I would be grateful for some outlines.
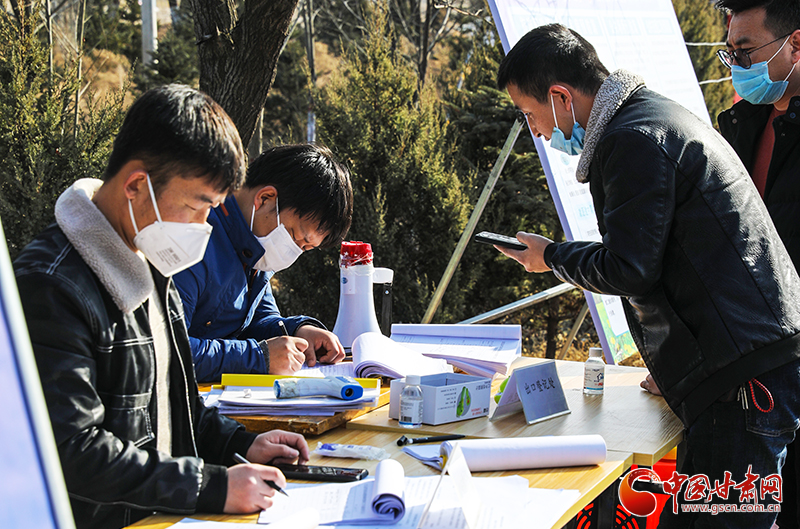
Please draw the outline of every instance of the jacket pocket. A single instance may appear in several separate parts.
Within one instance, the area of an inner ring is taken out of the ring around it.
[[[154,439],[155,437],[152,427],[149,411],[150,402],[152,397],[151,393],[128,395],[107,394],[99,393],[105,405],[105,419],[102,426],[121,439],[133,442],[138,447]]]
[[[748,406],[745,413],[747,430],[752,433],[768,437],[777,437],[795,431],[800,425],[800,401],[795,396],[800,378],[800,360],[795,360],[790,363],[756,377],[759,382],[765,386],[772,396],[773,409],[766,413],[758,409],[753,401],[755,397],[761,408],[768,409],[770,402],[770,397],[754,382],[752,392],[748,383],[744,384],[748,400]]]
[[[646,361],[647,365],[663,391],[671,393],[670,398],[684,399],[687,390],[679,385],[691,378],[693,373],[705,360],[696,337],[673,308],[662,289],[658,288],[645,297],[631,298],[632,313],[628,323],[641,326],[639,330],[644,351],[640,351]]]

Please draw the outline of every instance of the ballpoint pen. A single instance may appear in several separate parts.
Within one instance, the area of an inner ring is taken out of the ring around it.
[[[270,480],[264,480],[265,483],[276,491],[281,493],[288,497],[288,494],[279,486],[274,482]],[[233,458],[237,463],[246,464],[252,464],[248,460],[239,454],[234,452]]]
[[[440,442],[451,440],[456,440],[461,439],[465,437],[465,435],[457,434],[451,434],[449,435],[435,436],[429,437],[411,438],[407,438],[404,434],[397,442],[397,446],[403,446],[409,444]]]
[[[284,336],[290,336],[287,330],[283,321],[278,321],[278,324],[282,330]]]

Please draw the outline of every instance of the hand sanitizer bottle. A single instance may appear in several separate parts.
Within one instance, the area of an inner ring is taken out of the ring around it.
[[[402,427],[409,428],[417,428],[421,426],[423,409],[423,397],[420,385],[420,376],[416,375],[409,375],[405,377],[406,385],[400,395],[400,404],[399,423]]]
[[[603,358],[603,352],[602,348],[590,348],[589,353],[589,357],[585,363],[584,378],[584,389],[583,391],[585,395],[602,395],[604,386],[604,372],[605,364]]]

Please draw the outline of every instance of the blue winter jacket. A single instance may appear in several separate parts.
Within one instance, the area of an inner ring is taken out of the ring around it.
[[[223,373],[268,373],[268,364],[258,342],[283,334],[277,322],[282,321],[292,336],[301,325],[310,324],[325,328],[318,320],[305,316],[282,318],[271,290],[270,281],[273,273],[254,270],[253,265],[264,255],[264,250],[250,229],[234,197],[230,196],[222,205],[211,210],[207,221],[214,227],[203,261],[174,276],[174,281],[182,299],[191,345],[197,381],[217,381]]]

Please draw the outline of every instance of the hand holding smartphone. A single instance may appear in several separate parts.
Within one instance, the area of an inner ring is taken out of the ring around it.
[[[529,248],[514,237],[494,233],[486,231],[483,231],[474,236],[474,241],[477,242],[494,245],[515,250],[525,250]]]

